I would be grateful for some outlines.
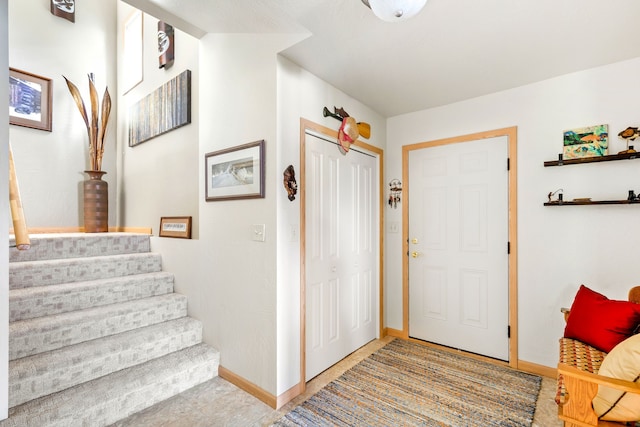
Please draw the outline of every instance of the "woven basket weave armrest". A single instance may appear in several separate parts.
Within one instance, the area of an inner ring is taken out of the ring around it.
[[[562,337],[559,341],[559,364],[572,367],[584,372],[597,373],[606,354],[603,352],[580,341]],[[555,400],[558,405],[564,404],[566,390],[565,386],[564,375],[558,371],[558,385]]]

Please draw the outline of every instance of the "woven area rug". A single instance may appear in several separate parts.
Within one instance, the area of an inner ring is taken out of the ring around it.
[[[478,427],[499,426],[531,426],[541,383],[540,377],[456,354],[401,340],[396,339],[349,370],[276,422],[274,426],[460,426]]]

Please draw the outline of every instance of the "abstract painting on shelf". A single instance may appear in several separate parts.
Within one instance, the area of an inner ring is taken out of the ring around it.
[[[568,159],[599,156],[604,156],[608,154],[608,125],[607,124],[574,129],[564,131],[563,136],[563,158]]]

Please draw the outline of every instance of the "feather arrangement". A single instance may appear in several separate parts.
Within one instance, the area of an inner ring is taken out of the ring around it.
[[[90,100],[91,116],[88,116],[86,107],[79,90],[76,85],[63,76],[71,94],[86,125],[89,141],[89,153],[91,170],[97,171],[101,171],[102,160],[104,149],[104,138],[111,109],[111,100],[107,87],[105,90],[102,101],[101,110],[99,113],[99,97],[95,85],[93,73],[88,75]]]

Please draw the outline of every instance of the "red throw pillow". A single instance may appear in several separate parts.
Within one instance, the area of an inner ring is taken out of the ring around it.
[[[619,343],[631,336],[640,322],[640,305],[626,301],[610,300],[603,295],[581,285],[574,299],[564,332],[564,337],[578,340],[607,353]]]

